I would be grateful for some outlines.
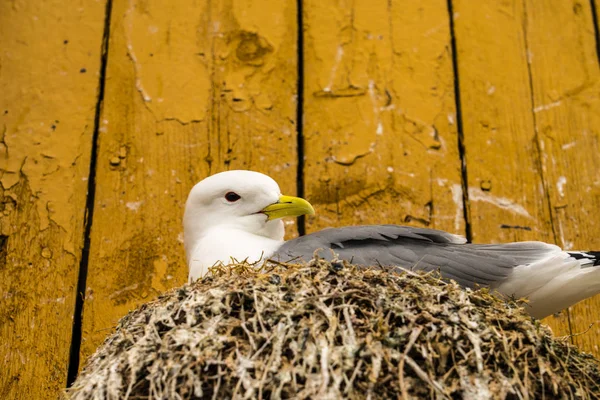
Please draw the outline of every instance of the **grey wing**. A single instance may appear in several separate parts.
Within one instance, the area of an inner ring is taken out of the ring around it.
[[[485,245],[469,244],[462,237],[437,230],[394,225],[366,225],[324,230],[288,241],[278,249],[272,258],[282,261],[302,260],[307,261],[311,259],[316,250],[320,257],[331,260],[335,254],[339,258],[360,266],[392,266],[410,270],[439,271],[444,277],[455,280],[464,287],[493,286],[508,277],[516,266],[529,264],[547,257],[551,254],[562,251],[558,247],[540,242],[523,242]]]

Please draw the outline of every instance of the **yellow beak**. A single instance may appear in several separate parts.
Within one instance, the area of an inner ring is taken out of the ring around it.
[[[289,196],[281,195],[278,201],[262,209],[261,212],[267,215],[269,220],[279,219],[280,218],[290,216],[298,216],[308,214],[315,214],[314,210],[311,204],[305,200],[301,198]]]

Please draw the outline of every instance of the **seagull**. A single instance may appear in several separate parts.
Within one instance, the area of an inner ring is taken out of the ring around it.
[[[226,265],[236,260],[254,263],[271,259],[283,262],[311,260],[315,254],[322,258],[344,260],[359,266],[382,266],[405,270],[439,271],[442,277],[453,280],[465,288],[489,288],[509,297],[528,299],[527,310],[532,317],[541,318],[551,315],[600,292],[600,251],[564,251],[555,245],[534,241],[494,244],[474,244],[457,235],[438,230],[398,225],[368,225],[326,229],[284,242],[284,218],[316,213],[311,204],[302,198],[282,195],[279,186],[272,178],[254,171],[232,170],[209,176],[195,185],[188,196],[183,220],[184,230],[184,243],[191,281],[201,278],[215,265]]]

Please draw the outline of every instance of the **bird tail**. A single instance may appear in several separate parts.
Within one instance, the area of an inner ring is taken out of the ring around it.
[[[538,319],[556,313],[600,292],[600,251],[574,252],[567,252],[561,251],[548,257],[533,263],[516,267],[514,272],[507,282],[498,287],[499,291],[507,293],[512,290],[516,297],[526,297],[530,300],[527,308],[530,314]]]
[[[578,260],[582,263],[582,267],[591,266],[600,266],[600,251],[578,251],[576,252],[567,252],[570,256]]]

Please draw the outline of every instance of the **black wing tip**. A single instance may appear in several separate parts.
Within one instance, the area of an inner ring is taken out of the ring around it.
[[[582,251],[580,252],[568,252],[569,255],[574,258],[578,260],[585,259],[587,259],[591,261],[593,266],[600,266],[600,251]]]

